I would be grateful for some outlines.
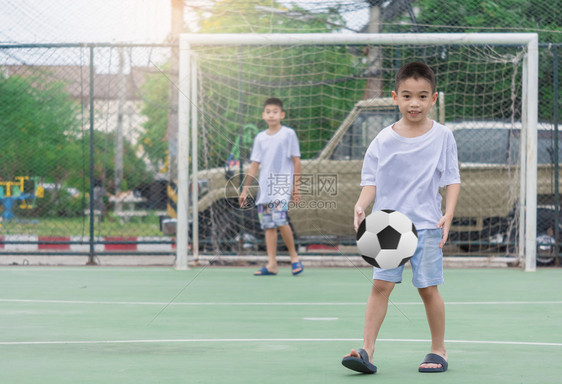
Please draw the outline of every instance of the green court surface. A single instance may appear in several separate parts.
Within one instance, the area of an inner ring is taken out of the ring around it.
[[[429,350],[429,332],[421,300],[410,282],[411,270],[405,270],[405,281],[394,290],[386,319],[380,332],[375,358],[379,371],[376,375],[359,375],[341,366],[341,357],[350,350],[361,346],[364,310],[371,283],[370,268],[307,268],[301,276],[293,277],[287,267],[273,277],[254,277],[248,268],[196,268],[181,272],[171,268],[43,267],[2,267],[0,271],[0,383],[357,383],[361,382],[394,383],[560,383],[562,376],[562,269],[541,269],[531,274],[515,269],[447,269],[441,292],[446,302],[447,324],[446,335],[450,366],[445,374],[422,374],[417,372],[418,365]]]

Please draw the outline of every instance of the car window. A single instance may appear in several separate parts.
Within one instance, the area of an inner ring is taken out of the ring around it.
[[[376,135],[384,128],[390,125],[398,119],[395,110],[371,110],[369,111],[362,111],[353,122],[334,151],[331,157],[332,160],[362,160],[369,145]]]
[[[459,161],[463,163],[503,164],[507,164],[508,160],[508,155],[510,130],[504,129],[466,128],[468,129],[458,129],[453,132],[457,145]]]
[[[459,161],[461,163],[492,164],[509,164],[514,165],[520,162],[519,156],[521,129],[481,128],[469,128],[465,129],[461,128],[453,131],[454,136],[457,144]],[[537,146],[538,154],[537,158],[538,164],[552,164],[554,161],[554,132],[549,130],[539,129]],[[559,164],[562,163],[562,134],[560,134],[559,141]]]

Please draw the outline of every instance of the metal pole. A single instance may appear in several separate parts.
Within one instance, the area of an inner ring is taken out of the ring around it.
[[[240,129],[238,144],[239,159],[239,178],[240,182],[239,187],[239,193],[243,192],[242,191],[244,179],[243,181],[242,147],[243,143],[242,137],[244,133],[243,129],[242,104],[242,70],[241,47],[238,47],[238,58],[238,113],[239,121],[238,121]],[[239,238],[238,245],[238,252],[240,255],[243,251],[244,233],[244,210],[242,209],[238,211],[239,213],[238,222],[239,226],[238,231]]]
[[[179,58],[178,49],[178,45],[174,44],[171,49],[170,74],[169,95],[170,99],[169,104],[167,133],[168,149],[168,177],[170,185],[177,182],[178,154],[178,92],[177,88],[178,72],[178,62]],[[171,26],[170,41],[177,43],[181,32],[183,28],[183,16],[184,4],[183,0],[171,0]]]
[[[89,192],[90,196],[89,207],[90,211],[89,222],[90,227],[89,240],[89,251],[87,265],[95,265],[94,232],[94,70],[94,46],[90,46],[90,76],[89,93],[90,109],[89,113],[90,121],[90,127],[89,131],[90,135],[90,148],[89,165],[90,187]]]
[[[114,183],[115,181],[114,192],[115,196],[119,198],[123,181],[123,130],[124,110],[127,94],[127,84],[125,72],[124,56],[123,47],[119,47],[119,71],[118,76],[119,80],[117,121],[115,143],[115,166]],[[115,213],[117,214],[122,211],[122,205],[121,201],[115,201]]]
[[[527,146],[526,150],[527,156],[527,167],[526,220],[525,224],[526,228],[526,256],[525,271],[530,272],[536,271],[536,247],[537,203],[537,153],[538,93],[538,35],[535,33],[528,43],[527,62],[528,77],[527,98]]]
[[[528,79],[527,61],[525,58],[523,62],[522,85],[522,117],[521,115],[522,126],[520,134],[520,149],[519,153],[520,159],[520,179],[518,231],[518,251],[517,256],[522,265],[525,259],[525,231],[526,195],[527,191],[526,187],[527,173],[527,169],[525,149],[527,148],[527,137],[526,133],[527,129],[527,97]]]
[[[221,34],[189,33],[180,35],[191,45],[259,45],[268,44],[291,45],[327,45],[350,44],[397,44],[449,45],[453,44],[464,45],[476,44],[481,45],[499,44],[510,45],[525,45],[536,39],[536,33],[410,33],[381,33],[351,34],[325,34],[321,33],[285,34]]]
[[[194,264],[198,266],[199,252],[199,233],[198,220],[199,216],[198,211],[198,198],[199,200],[198,180],[198,113],[197,70],[197,63],[195,55],[192,56],[191,71],[191,102],[193,105],[191,116],[191,121],[192,165],[192,196],[191,200],[193,216],[192,223],[192,249],[194,260]]]
[[[554,153],[555,199],[555,221],[554,225],[555,247],[555,265],[559,265],[560,262],[559,257],[559,245],[558,241],[560,232],[559,223],[560,225],[559,214],[559,138],[558,115],[559,82],[558,75],[558,47],[554,47],[553,52],[553,76],[554,98],[553,109],[554,131]]]
[[[177,173],[178,179],[177,188],[178,192],[177,211],[176,254],[175,268],[179,270],[188,270],[188,240],[189,236],[188,215],[189,204],[188,200],[189,186],[189,147],[190,143],[189,130],[189,118],[191,113],[190,92],[191,59],[190,50],[190,46],[186,40],[180,38],[179,67],[178,115],[178,150]]]

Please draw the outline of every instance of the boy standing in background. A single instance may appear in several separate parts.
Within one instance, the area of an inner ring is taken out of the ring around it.
[[[290,256],[293,275],[298,275],[304,270],[297,254],[292,230],[289,225],[287,214],[290,200],[300,201],[299,178],[301,171],[299,142],[294,130],[281,124],[281,120],[285,117],[282,100],[275,98],[270,98],[265,101],[262,117],[268,125],[268,129],[259,133],[255,139],[250,159],[251,163],[245,183],[239,198],[239,203],[242,208],[246,203],[249,183],[259,174],[259,188],[258,197],[256,202],[261,228],[265,230],[265,236],[268,259],[268,264],[253,274],[257,276],[277,275],[278,267],[276,256],[277,249],[278,229],[288,250]]]

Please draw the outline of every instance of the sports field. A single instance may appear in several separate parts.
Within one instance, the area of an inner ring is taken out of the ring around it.
[[[446,335],[450,366],[444,374],[422,374],[417,372],[418,365],[429,350],[429,334],[423,306],[410,282],[411,271],[406,269],[404,283],[394,289],[388,314],[380,333],[375,359],[379,372],[374,375],[360,375],[341,367],[341,357],[352,348],[361,346],[364,308],[371,282],[369,268],[307,268],[301,276],[293,277],[286,267],[275,277],[252,277],[253,268],[195,268],[188,271],[177,271],[171,268],[43,267],[2,267],[0,271],[0,383],[354,383],[367,381],[381,383],[559,383],[562,376],[562,269],[541,269],[531,274],[515,269],[447,269],[441,292],[446,302],[447,320]]]

